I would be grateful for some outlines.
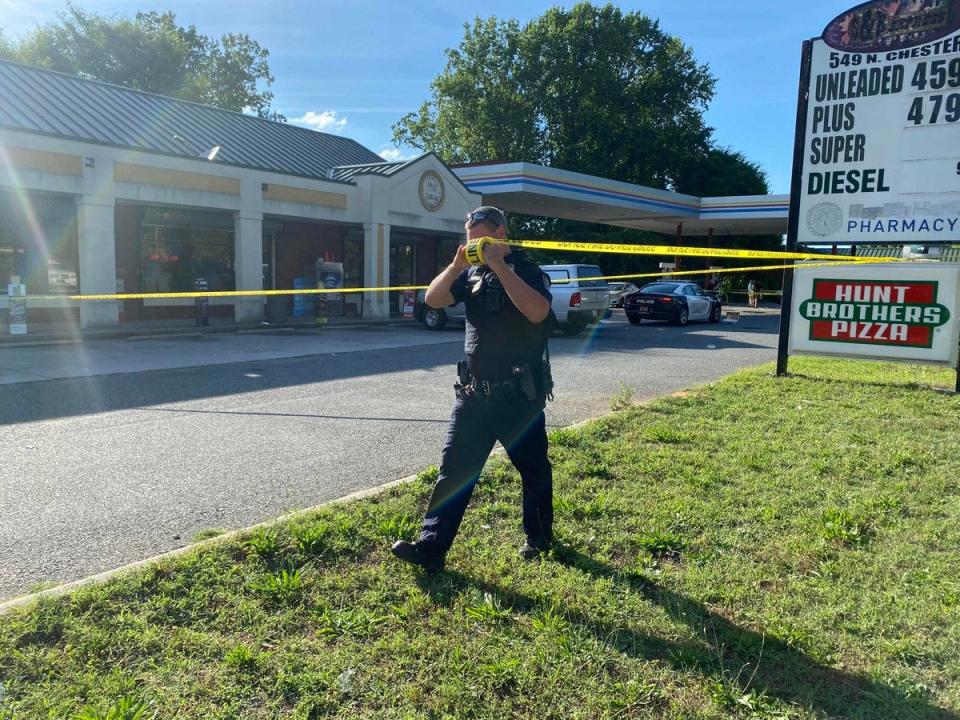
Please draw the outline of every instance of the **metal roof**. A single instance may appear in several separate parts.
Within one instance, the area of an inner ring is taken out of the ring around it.
[[[430,151],[408,160],[393,162],[388,162],[368,163],[339,166],[332,169],[329,176],[334,180],[349,181],[358,176],[365,175],[378,175],[384,177],[389,177],[397,174],[429,157],[434,157],[442,166],[447,167],[435,152]],[[451,177],[468,192],[480,194],[465,185],[459,175],[451,170]]]
[[[347,180],[359,175],[379,175],[388,177],[393,175],[429,156],[437,157],[432,151],[408,160],[393,162],[386,162],[372,163],[340,166],[331,169],[331,177],[340,180]]]
[[[230,111],[90,80],[75,76],[11,62],[0,60],[0,127],[131,149],[192,158],[205,157],[213,147],[219,146],[216,163],[321,179],[331,179],[330,170],[336,166],[383,163],[380,156],[351,139]]]
[[[329,175],[333,179],[345,181],[359,175],[373,175],[390,176],[408,163],[406,162],[381,162],[377,163],[371,163],[355,165],[345,165],[332,168]]]

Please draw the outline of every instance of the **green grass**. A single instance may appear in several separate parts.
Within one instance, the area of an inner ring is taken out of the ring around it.
[[[559,548],[546,560],[525,564],[515,552],[521,542],[519,477],[500,460],[487,467],[443,575],[428,577],[390,558],[387,543],[394,536],[412,537],[437,471],[376,498],[328,508],[240,539],[228,539],[144,570],[0,617],[0,719],[93,718],[259,719],[664,718],[676,719],[959,718],[960,709],[960,399],[928,386],[953,387],[952,372],[894,365],[794,359],[794,376],[776,381],[768,368],[743,372],[702,390],[625,410],[579,429],[552,432]]]
[[[199,542],[222,535],[227,531],[217,528],[208,528],[210,529],[205,529],[198,532],[193,536],[193,542]]]

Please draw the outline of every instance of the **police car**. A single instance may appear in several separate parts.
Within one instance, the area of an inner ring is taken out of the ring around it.
[[[624,308],[628,321],[632,324],[639,324],[644,320],[660,320],[683,326],[690,321],[698,320],[714,323],[720,322],[722,315],[722,307],[719,299],[707,293],[695,283],[670,281],[660,281],[643,286],[639,291],[624,297]]]

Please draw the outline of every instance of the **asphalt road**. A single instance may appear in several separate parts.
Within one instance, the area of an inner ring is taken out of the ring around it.
[[[452,326],[438,334],[407,327],[357,330],[357,348],[369,347],[369,333],[402,333],[407,347],[352,351],[342,343],[331,353],[226,364],[0,385],[0,598],[21,594],[39,582],[73,580],[182,546],[201,530],[238,528],[405,476],[437,462],[453,397],[453,365],[462,354],[462,330]],[[713,380],[736,370],[775,359],[777,316],[745,316],[738,324],[632,327],[618,314],[593,334],[575,338],[556,337],[551,343],[558,400],[548,406],[548,424],[562,426],[605,413],[621,382],[634,388],[640,400]],[[274,340],[281,355],[284,338]]]

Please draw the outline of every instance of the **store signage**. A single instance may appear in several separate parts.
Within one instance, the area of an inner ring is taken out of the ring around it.
[[[797,267],[794,283],[795,312],[791,320],[790,352],[824,355],[836,355],[956,365],[960,332],[960,265],[895,263],[857,267]]]
[[[27,335],[27,330],[26,286],[20,283],[10,283],[8,287],[9,329],[10,335]]]
[[[401,313],[403,318],[410,319],[414,317],[415,301],[415,292],[412,290],[406,290],[402,292],[400,301],[401,305]]]
[[[873,0],[841,14],[827,26],[822,37],[813,41],[802,165],[797,171],[801,189],[797,242],[916,244],[960,238],[960,154],[955,149],[960,147],[960,0]]]
[[[941,0],[912,1],[908,0],[891,2],[887,0],[867,2],[841,14],[828,25],[823,34],[824,41],[834,49],[850,52],[879,52],[895,50],[934,42],[960,29],[960,15],[955,4]]]
[[[439,174],[432,170],[428,170],[421,175],[419,186],[419,194],[421,203],[426,210],[433,212],[437,211],[442,207],[445,196],[445,189],[443,181]]]

